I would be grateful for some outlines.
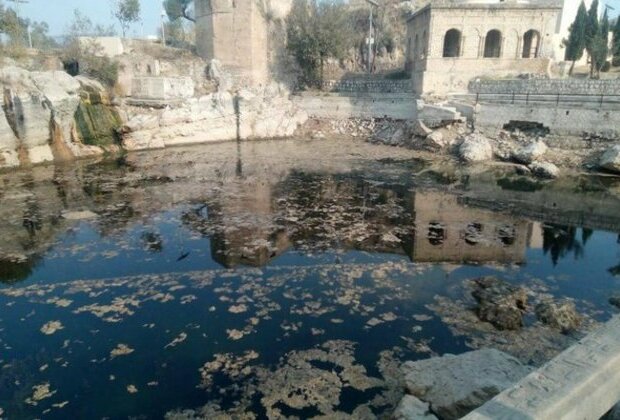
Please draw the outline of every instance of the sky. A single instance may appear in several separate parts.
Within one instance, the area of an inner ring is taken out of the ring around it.
[[[46,21],[50,26],[50,35],[55,36],[63,35],[67,27],[73,19],[73,10],[78,9],[95,23],[99,23],[108,26],[113,23],[120,34],[120,27],[111,15],[111,0],[22,0],[30,3],[20,5],[20,16],[35,21]],[[128,34],[128,36],[155,35],[161,22],[162,0],[140,0],[142,13],[142,23],[134,24]],[[10,0],[3,0],[5,7],[16,7]]]
[[[35,21],[46,21],[50,26],[50,35],[55,36],[63,35],[67,27],[72,20],[74,10],[78,9],[89,17],[95,24],[99,23],[105,26],[114,24],[120,34],[120,27],[111,14],[111,0],[19,0],[30,2],[20,5],[20,15]],[[138,37],[157,34],[161,19],[162,0],[140,0],[142,8],[142,22],[133,25],[128,35]],[[615,8],[609,15],[616,16],[620,11],[620,0],[603,0],[602,2]],[[14,3],[9,0],[3,0],[5,6],[14,7]]]

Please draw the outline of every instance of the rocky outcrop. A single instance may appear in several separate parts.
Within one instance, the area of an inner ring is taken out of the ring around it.
[[[599,165],[602,169],[616,173],[620,173],[620,145],[615,145],[607,150],[603,155],[600,160]]]
[[[4,94],[4,103],[0,126],[0,167],[15,166],[19,164],[34,164],[52,161],[65,160],[92,154],[101,154],[102,150],[95,150],[74,141],[75,125],[74,118],[81,101],[80,95],[83,84],[63,71],[31,72],[15,66],[8,66],[0,69],[0,81]]]
[[[129,150],[136,150],[165,147],[174,145],[226,140],[289,137],[307,120],[307,114],[298,108],[289,100],[287,91],[277,86],[271,86],[257,93],[244,90],[234,95],[227,92],[219,92],[189,100],[183,105],[177,108],[168,108],[158,113],[145,116],[144,112],[136,112],[126,125],[123,146]]]
[[[523,327],[523,314],[526,308],[527,300],[527,294],[525,289],[511,285],[493,277],[486,277],[474,280],[473,284],[475,288],[472,293],[478,304],[477,310],[477,314],[480,320],[489,322],[497,328],[501,330],[515,330]]]
[[[545,324],[560,331],[565,334],[571,333],[579,328],[583,319],[576,310],[574,302],[567,300],[558,302],[544,301],[536,306],[536,315],[538,319]]]
[[[432,412],[442,419],[458,419],[482,405],[529,374],[532,369],[522,364],[516,359],[504,353],[494,349],[482,349],[457,356],[453,355],[446,355],[421,361],[405,363],[402,369],[405,376],[405,380],[408,393],[429,404]],[[417,403],[415,407],[421,406]]]
[[[472,133],[464,138],[459,149],[459,155],[462,160],[467,163],[471,163],[487,161],[493,159],[493,148],[489,140],[483,136],[477,133]]]

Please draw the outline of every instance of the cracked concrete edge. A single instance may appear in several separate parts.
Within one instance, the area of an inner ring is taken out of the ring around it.
[[[620,315],[617,315],[600,328],[590,334],[546,364],[462,419],[464,420],[519,420],[531,419],[598,420],[620,400]]]

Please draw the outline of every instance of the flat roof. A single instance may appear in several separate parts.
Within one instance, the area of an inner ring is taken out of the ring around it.
[[[407,23],[426,11],[438,9],[460,9],[473,10],[477,9],[488,10],[516,10],[539,9],[545,9],[562,10],[563,5],[561,0],[535,0],[535,2],[531,2],[527,0],[511,0],[499,1],[495,3],[489,3],[484,0],[439,0],[428,4],[415,12],[407,18]]]

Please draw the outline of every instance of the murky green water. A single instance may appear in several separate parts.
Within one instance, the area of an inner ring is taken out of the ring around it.
[[[391,412],[402,394],[398,363],[477,347],[481,339],[457,329],[438,303],[442,298],[461,299],[464,280],[491,274],[547,296],[572,298],[592,323],[608,319],[615,311],[606,301],[620,284],[620,184],[614,179],[583,178],[542,184],[517,176],[429,165],[407,151],[352,142],[284,142],[214,145],[137,154],[111,162],[85,162],[0,174],[0,406],[7,418],[163,418],[213,418],[224,411],[236,418],[272,418],[326,416],[330,418],[369,418]],[[534,320],[527,320],[529,339],[540,333]]]

